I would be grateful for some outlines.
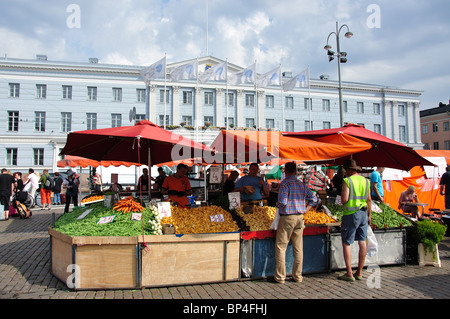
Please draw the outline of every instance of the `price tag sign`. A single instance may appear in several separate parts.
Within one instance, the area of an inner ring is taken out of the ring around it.
[[[140,221],[142,217],[142,213],[132,213],[131,220],[135,220]]]
[[[240,193],[238,192],[232,192],[228,193],[228,196],[230,204],[229,208],[230,210],[238,208],[240,205]]]
[[[113,221],[116,216],[117,215],[113,215],[109,216],[101,217],[97,223],[98,225],[103,224],[105,224],[113,222]]]
[[[224,222],[224,219],[223,214],[218,214],[216,215],[212,215],[210,216],[211,222]]]
[[[88,209],[80,215],[77,219],[78,220],[80,220],[86,217],[93,209],[94,208],[89,208],[91,209]]]
[[[170,217],[171,215],[171,211],[170,202],[158,202],[157,205],[159,214],[164,217]]]
[[[221,183],[222,179],[222,168],[218,166],[216,167],[210,167],[210,181],[208,181],[212,184],[217,184]]]

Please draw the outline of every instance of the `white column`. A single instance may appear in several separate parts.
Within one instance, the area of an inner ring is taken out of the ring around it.
[[[221,88],[216,88],[216,96],[215,100],[216,110],[216,117],[215,121],[216,123],[215,125],[219,127],[225,126],[224,120],[223,105],[224,105],[223,96],[225,91]]]
[[[392,137],[389,137],[392,139],[396,141],[399,141],[399,136],[398,117],[398,102],[396,101],[392,101]]]
[[[384,133],[382,130],[382,134],[390,138],[392,135],[392,115],[391,117],[392,111],[392,101],[386,100],[384,100],[383,110],[384,126]]]
[[[201,89],[200,87],[195,89],[195,112],[194,126],[195,126],[199,127],[203,125],[202,114],[202,101],[201,97],[202,93],[202,87]]]
[[[256,106],[258,107],[257,113],[258,119],[257,117],[256,122],[257,128],[261,128],[265,127],[264,118],[264,110],[265,106],[264,99],[264,91],[257,91],[257,97],[258,101]]]
[[[420,113],[420,103],[418,102],[414,103],[412,103],[413,105],[413,111],[415,127],[415,143],[419,144],[423,143],[421,141],[421,132]]]
[[[172,99],[172,114],[173,118],[172,119],[172,124],[175,125],[179,125],[181,121],[179,111],[180,106],[179,99],[179,91],[180,87],[178,86],[173,86],[172,89],[173,96]],[[167,109],[170,110],[169,103]],[[169,111],[167,115],[171,114],[170,113]]]
[[[414,106],[413,106],[411,102],[407,102],[406,104],[407,124],[407,140],[408,144],[414,144],[416,141],[415,137],[416,129],[415,130],[416,123],[414,118],[415,114]]]
[[[158,120],[160,120],[156,118],[156,105],[159,98],[159,92],[157,89],[156,85],[150,85],[149,100],[149,107],[150,109],[149,120],[154,123],[158,125],[159,125]]]
[[[244,102],[242,96],[243,98],[243,90],[237,90],[237,95],[236,110],[235,127],[241,127],[245,126],[245,121],[243,113],[243,104]]]

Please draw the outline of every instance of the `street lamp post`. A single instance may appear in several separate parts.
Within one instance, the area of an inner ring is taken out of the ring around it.
[[[340,52],[340,41],[339,39],[341,30],[345,27],[348,31],[344,34],[346,38],[350,38],[354,35],[349,29],[349,27],[344,23],[340,28],[337,21],[336,24],[336,32],[332,32],[328,35],[327,39],[327,43],[324,49],[327,50],[328,57],[330,62],[337,56],[338,68],[338,79],[339,83],[338,87],[339,97],[340,121],[341,128],[344,126],[344,121],[343,100],[342,92],[341,75],[341,63],[347,63],[347,52]],[[329,44],[329,39],[332,34],[334,34],[336,38],[337,51],[336,53],[330,50],[332,48]]]

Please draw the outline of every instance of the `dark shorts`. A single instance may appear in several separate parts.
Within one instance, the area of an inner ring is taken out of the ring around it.
[[[365,241],[367,236],[367,231],[368,221],[367,210],[360,210],[350,215],[344,215],[342,219],[341,228],[341,232],[342,242],[350,246],[354,241]]]

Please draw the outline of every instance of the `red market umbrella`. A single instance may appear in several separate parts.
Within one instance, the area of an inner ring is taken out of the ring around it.
[[[128,167],[135,165],[139,166],[143,164],[136,163],[117,161],[98,161],[78,156],[67,155],[65,158],[57,162],[57,167],[81,167],[85,168],[89,166],[96,167],[101,166],[105,167],[114,166],[120,166],[122,165]]]
[[[68,134],[66,145],[62,150],[60,154],[80,156],[99,161],[118,161],[145,164],[149,166],[174,160],[201,157],[204,151],[210,150],[207,146],[164,129],[147,120],[143,120],[132,126],[128,126],[90,130],[72,132]]]
[[[352,124],[348,124],[343,127],[337,128],[300,132],[283,132],[284,136],[304,138],[310,138],[319,141],[331,138],[339,139],[341,132],[372,144],[371,149],[367,150],[326,162],[331,164],[340,165],[348,158],[355,159],[359,166],[368,167],[380,166],[404,170],[408,171],[415,166],[429,165],[433,166],[435,165],[421,156],[411,148],[401,143],[369,130],[360,125]]]

